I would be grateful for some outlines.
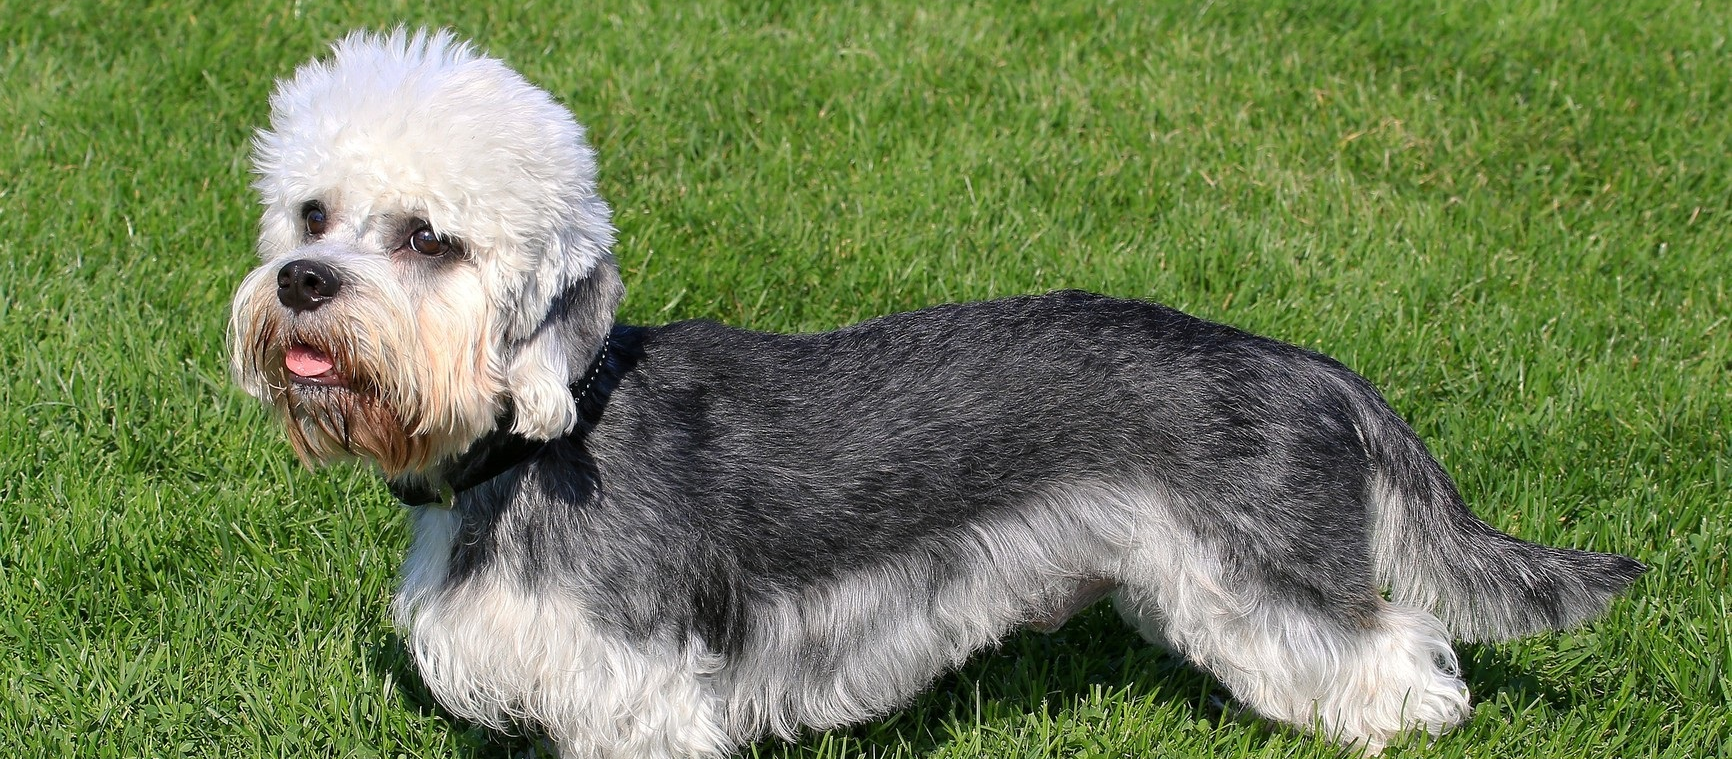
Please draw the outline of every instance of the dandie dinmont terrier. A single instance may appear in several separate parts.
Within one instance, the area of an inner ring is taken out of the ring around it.
[[[824,334],[761,334],[700,321],[641,328],[613,322],[624,288],[610,248],[615,236],[583,130],[553,97],[447,33],[353,34],[279,84],[253,156],[264,207],[257,268],[241,283],[232,311],[232,365],[242,387],[280,413],[295,451],[309,464],[357,457],[375,463],[408,509],[415,531],[393,612],[426,684],[449,711],[485,725],[538,728],[572,757],[715,757],[761,737],[857,723],[898,708],[936,677],[1025,625],[1048,629],[1105,595],[1140,633],[1210,672],[1256,713],[1375,751],[1407,731],[1441,733],[1470,714],[1451,640],[1501,640],[1585,621],[1644,570],[1632,558],[1527,544],[1476,519],[1441,466],[1367,381],[1327,357],[1148,303],[1068,291],[894,314]]]

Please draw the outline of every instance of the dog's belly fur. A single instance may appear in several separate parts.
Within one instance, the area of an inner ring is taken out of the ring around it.
[[[1083,584],[1157,570],[1294,591],[1293,602],[1368,625],[1379,603],[1367,548],[1368,455],[1354,425],[1363,381],[1324,357],[1146,303],[1062,293],[899,314],[825,334],[789,336],[750,333],[701,322],[620,331],[615,339],[638,355],[595,428],[577,443],[557,443],[531,462],[458,503],[461,527],[418,542],[404,597],[419,600],[472,588],[510,588],[543,606],[542,618],[582,629],[567,644],[660,650],[654,661],[691,661],[690,686],[724,726],[729,744],[768,729],[790,736],[801,724],[828,728],[891,710],[973,651],[1063,608]],[[534,657],[565,650],[556,626],[510,634],[544,641],[523,650]]]

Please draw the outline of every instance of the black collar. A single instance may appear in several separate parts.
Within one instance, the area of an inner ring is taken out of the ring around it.
[[[537,455],[550,441],[530,439],[513,432],[514,410],[508,407],[496,421],[495,429],[475,442],[468,450],[436,469],[435,480],[386,480],[390,491],[399,501],[408,506],[452,505],[457,495],[489,481]],[[566,440],[579,440],[598,422],[613,391],[625,371],[635,362],[622,343],[622,328],[617,328],[604,339],[601,348],[581,379],[569,386],[581,418]]]

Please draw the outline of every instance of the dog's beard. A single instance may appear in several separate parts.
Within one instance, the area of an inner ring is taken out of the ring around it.
[[[289,441],[300,459],[310,465],[351,457],[371,459],[388,475],[395,476],[405,472],[427,469],[438,448],[430,436],[410,434],[399,413],[370,393],[349,388],[310,386],[290,386],[279,395],[276,407],[284,419]]]
[[[452,308],[413,309],[372,292],[331,302],[312,312],[294,313],[276,301],[273,269],[264,266],[265,275],[250,276],[236,299],[230,337],[235,373],[245,390],[276,408],[295,453],[308,467],[358,458],[375,462],[388,477],[424,470],[461,451],[492,426],[498,410],[476,319],[463,319]],[[417,328],[448,337],[434,346],[416,338]]]
[[[247,384],[264,390],[283,422],[290,442],[298,457],[309,466],[354,458],[370,459],[389,475],[427,468],[438,447],[433,436],[413,433],[422,420],[404,411],[413,407],[403,402],[414,394],[386,390],[396,384],[369,368],[347,341],[333,341],[330,335],[292,328],[289,319],[273,313],[264,317],[251,337],[248,352],[254,357],[242,371],[253,373]],[[313,353],[327,362],[329,368],[315,377],[298,376],[291,368],[290,352]]]

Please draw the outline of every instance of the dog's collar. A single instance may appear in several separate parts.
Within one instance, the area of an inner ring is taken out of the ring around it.
[[[550,442],[528,438],[513,432],[515,412],[509,408],[496,421],[495,430],[477,441],[465,452],[443,467],[443,477],[434,483],[423,479],[387,481],[390,492],[406,506],[452,506],[457,495],[485,483],[535,456]],[[615,335],[610,333],[581,379],[569,386],[580,416],[577,427],[565,439],[580,438],[597,423],[624,369],[623,355]]]

